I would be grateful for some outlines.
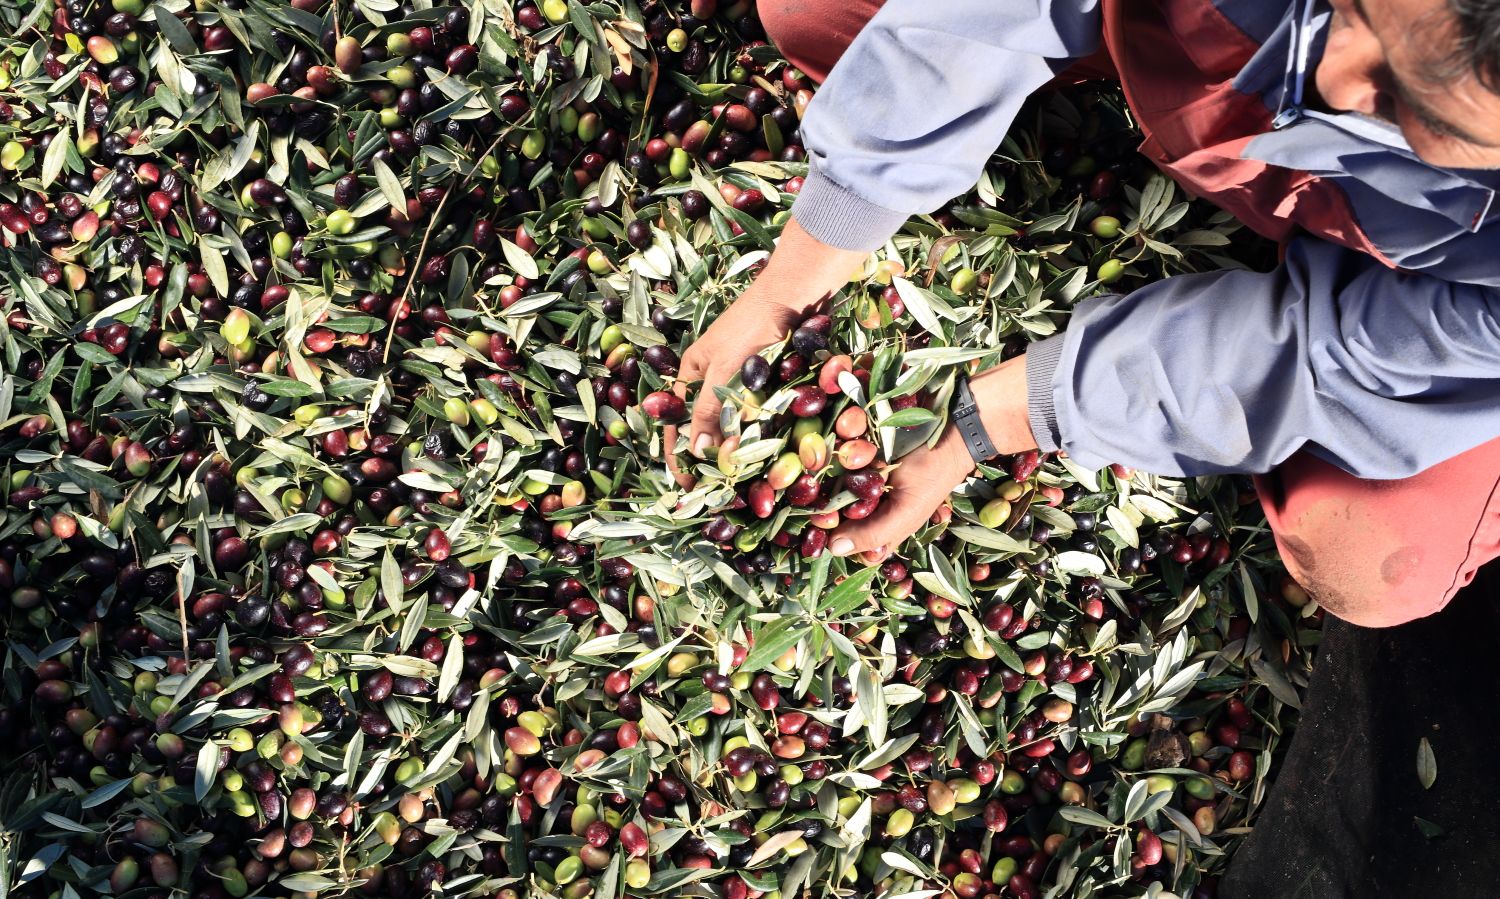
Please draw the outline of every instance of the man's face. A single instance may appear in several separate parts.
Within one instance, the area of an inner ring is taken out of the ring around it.
[[[1330,0],[1334,13],[1324,56],[1316,72],[1317,91],[1331,108],[1383,118],[1399,127],[1415,154],[1431,164],[1449,168],[1500,169],[1500,96],[1482,85],[1466,65],[1453,65],[1459,44],[1458,30],[1445,0]]]

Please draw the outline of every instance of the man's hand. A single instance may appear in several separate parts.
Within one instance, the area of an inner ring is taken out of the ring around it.
[[[975,466],[959,434],[951,427],[933,448],[922,447],[904,456],[893,468],[887,484],[887,492],[875,513],[868,518],[843,524],[836,529],[829,547],[832,553],[839,556],[868,552],[877,557],[883,557],[923,526],[956,488],[962,485]]]
[[[839,289],[864,259],[866,254],[832,247],[813,238],[793,219],[789,220],[765,267],[752,284],[684,354],[673,390],[685,400],[691,382],[701,381],[693,407],[688,447],[693,456],[702,459],[707,448],[721,441],[719,418],[722,405],[714,389],[729,382],[748,356],[782,339],[795,325],[822,307],[826,297]],[[675,456],[678,433],[676,425],[664,429],[664,449],[668,466],[679,484],[687,489],[695,482],[691,474],[679,466]]]
[[[960,434],[951,424],[933,448],[922,447],[905,456],[894,467],[887,486],[888,491],[875,513],[866,519],[841,524],[834,532],[828,548],[838,557],[864,552],[867,563],[885,557],[922,526],[976,467]],[[1035,448],[1028,417],[1025,359],[1024,355],[1006,362],[970,382],[986,430],[1000,454],[1012,454]]]
[[[748,356],[782,339],[801,319],[799,312],[757,294],[753,286],[723,313],[704,334],[692,343],[682,358],[674,389],[685,401],[690,383],[701,382],[693,405],[688,445],[693,456],[702,459],[706,448],[722,441],[719,422],[722,405],[714,388],[727,384]],[[678,469],[673,451],[677,436],[677,426],[668,426],[664,433],[668,463],[677,479],[685,487],[691,483],[691,476]]]

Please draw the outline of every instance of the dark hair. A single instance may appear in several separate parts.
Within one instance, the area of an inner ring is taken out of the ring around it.
[[[1447,0],[1457,27],[1459,43],[1452,61],[1454,75],[1473,74],[1487,89],[1500,94],[1500,0]]]

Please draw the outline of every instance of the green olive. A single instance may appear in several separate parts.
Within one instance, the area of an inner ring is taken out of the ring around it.
[[[993,867],[991,879],[996,884],[1007,884],[1009,879],[1017,873],[1019,865],[1016,859],[1009,857],[1002,857]]]
[[[12,140],[6,142],[0,150],[0,168],[12,171],[16,170],[26,155],[26,147],[17,141]]]
[[[403,760],[397,767],[395,771],[395,777],[398,783],[407,783],[420,775],[423,769],[423,765],[420,759],[414,757],[410,757]]]
[[[967,266],[960,269],[953,277],[950,284],[952,291],[959,296],[964,296],[971,292],[977,284],[977,273]]]
[[[416,73],[409,65],[397,65],[386,72],[387,79],[396,87],[403,90],[415,86],[416,80]]]
[[[521,152],[526,158],[534,160],[540,157],[546,148],[546,136],[540,131],[531,131],[526,134],[521,143]]]
[[[470,421],[470,412],[468,404],[460,397],[451,397],[444,402],[444,413],[449,421],[462,427],[468,425]]]
[[[470,409],[474,417],[478,419],[481,424],[488,426],[495,424],[500,415],[499,411],[491,401],[483,397],[478,397],[469,402]]]
[[[329,231],[334,234],[342,236],[352,233],[357,226],[357,221],[349,211],[344,209],[335,209],[327,215],[326,223]]]
[[[1185,791],[1194,798],[1202,800],[1212,799],[1215,794],[1213,781],[1206,777],[1194,777],[1186,780],[1184,786]]]
[[[669,174],[675,179],[682,180],[689,177],[691,169],[691,156],[682,147],[674,147],[669,155],[668,166]]]
[[[352,498],[353,492],[352,487],[348,481],[339,475],[328,475],[323,478],[321,485],[324,496],[339,505],[346,505]]]
[[[914,823],[914,814],[905,808],[898,808],[888,816],[885,826],[885,832],[892,837],[900,837],[909,833]]]
[[[1107,240],[1113,240],[1119,236],[1121,228],[1121,221],[1114,216],[1102,215],[1092,220],[1090,227],[1091,232],[1097,237]]]
[[[600,218],[592,216],[585,216],[582,221],[582,229],[588,236],[599,241],[609,236],[609,230],[607,224]]]
[[[577,879],[582,872],[582,863],[578,856],[569,856],[560,861],[554,871],[554,880],[559,885],[565,885]]]
[[[1011,509],[1009,502],[1001,498],[996,498],[989,501],[980,509],[978,517],[980,522],[984,527],[994,529],[1001,527],[1009,517]]]
[[[579,139],[586,143],[591,143],[599,136],[601,125],[601,118],[596,112],[586,112],[578,117],[576,132]]]

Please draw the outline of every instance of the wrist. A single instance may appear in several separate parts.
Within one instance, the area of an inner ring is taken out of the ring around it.
[[[762,289],[755,289],[761,285],[757,282],[741,296],[740,301],[745,302],[754,310],[788,324],[796,323],[824,309],[827,304],[827,295],[809,297],[805,292],[794,289],[782,291],[773,286],[767,286]]]
[[[1027,399],[1026,356],[1022,354],[970,380],[969,385],[979,412],[979,419],[999,455],[1008,455],[1036,448],[1037,442],[1031,431]]]
[[[958,430],[950,425],[934,447],[934,451],[944,460],[943,468],[952,473],[952,484],[959,485],[975,471],[977,464]]]
[[[807,233],[793,217],[787,223],[774,249],[746,295],[754,294],[759,302],[771,310],[806,317],[825,309],[831,296],[847,283],[850,273],[863,262],[867,254],[842,249],[822,243]]]

